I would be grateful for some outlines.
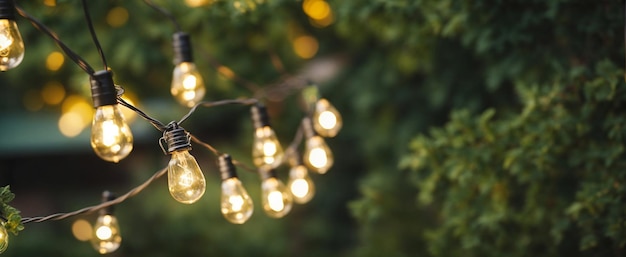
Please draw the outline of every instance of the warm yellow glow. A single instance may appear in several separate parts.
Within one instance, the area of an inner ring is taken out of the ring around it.
[[[43,4],[47,6],[52,7],[56,6],[56,0],[43,0]]]
[[[108,11],[106,18],[107,24],[108,24],[112,27],[120,27],[127,23],[129,17],[129,13],[128,10],[122,7],[115,7]]]
[[[306,140],[304,158],[303,157],[305,163],[311,170],[324,175],[333,164],[333,158],[332,153],[330,149],[327,145],[322,137],[318,136],[314,136]]]
[[[325,129],[330,129],[334,128],[337,124],[337,118],[332,112],[328,111],[324,111],[319,115],[318,122],[319,122],[321,127]]]
[[[305,0],[303,3],[303,9],[306,14],[311,18],[317,20],[321,20],[327,18],[331,13],[331,9],[329,5],[326,1],[322,0]]]
[[[233,70],[225,66],[219,66],[218,68],[218,72],[222,75],[229,79],[231,79],[235,77],[235,74]]]
[[[313,182],[311,178],[308,174],[308,171],[305,166],[301,165],[296,165],[290,169],[288,186],[293,196],[296,203],[303,204],[309,202],[313,197],[315,193],[315,187]]]
[[[16,22],[14,20],[4,19],[0,19],[0,71],[6,71],[13,68],[17,67],[22,61],[24,56],[24,44]]]
[[[178,102],[184,106],[188,107],[192,107],[202,100],[205,94],[206,89],[203,80],[194,63],[186,62],[182,62],[174,67],[171,89],[171,93]]]
[[[91,145],[97,155],[104,160],[116,163],[128,156],[132,150],[133,146],[133,136],[129,126],[127,125],[121,112],[117,105],[108,105],[97,107],[92,123],[91,136]]]
[[[306,36],[299,36],[293,40],[293,47],[295,54],[304,59],[309,59],[316,55],[319,47],[318,42],[314,37],[305,35]]]
[[[79,219],[75,221],[74,221],[72,225],[72,233],[78,241],[87,241],[91,239],[93,231],[90,223],[83,219]]]
[[[252,151],[253,161],[256,166],[260,168],[269,169],[274,168],[280,165],[282,161],[284,156],[284,152],[274,132],[270,126],[264,126],[255,130],[255,134],[253,140],[253,147]]]
[[[221,211],[226,220],[235,224],[243,224],[250,218],[253,212],[253,203],[250,197],[238,178],[236,176],[223,181],[222,184],[221,207]]]
[[[173,198],[179,202],[187,204],[194,203],[202,197],[206,188],[206,183],[205,178],[195,158],[186,150],[176,151],[171,153],[171,159],[168,165],[168,189]]]
[[[22,100],[25,108],[30,111],[37,111],[43,108],[44,104],[43,100],[41,97],[41,93],[35,90],[29,90],[25,92],[25,93]]]
[[[41,92],[41,95],[45,103],[51,105],[56,105],[61,103],[65,97],[65,89],[61,83],[57,81],[52,81],[46,83]]]
[[[185,0],[186,5],[190,7],[199,7],[204,5],[208,5],[213,3],[217,0]]]
[[[61,115],[58,124],[59,131],[65,136],[70,138],[78,136],[82,131],[85,127],[84,122],[82,118],[79,113],[73,112],[69,112]]]
[[[64,63],[65,58],[63,54],[59,52],[55,51],[54,51],[48,55],[46,59],[46,68],[51,71],[57,71],[61,68]]]
[[[293,200],[292,195],[288,192],[286,187],[281,181],[274,177],[266,178],[262,183],[262,200],[263,208],[266,214],[271,217],[276,218],[280,218],[286,215],[290,211],[293,204]]]
[[[279,212],[283,210],[285,206],[283,201],[283,197],[282,193],[277,191],[273,191],[268,194],[268,198],[269,207],[274,211]]]
[[[93,234],[91,238],[91,242],[93,247],[101,254],[110,253],[118,249],[122,241],[118,221],[114,216],[110,215],[100,215],[94,225]]]
[[[337,110],[328,100],[324,98],[320,98],[315,105],[315,109],[313,115],[313,123],[315,131],[320,135],[326,137],[332,137],[336,136],[342,127],[342,118],[340,114]]]
[[[0,220],[0,253],[3,253],[8,247],[9,241],[9,237],[7,231],[4,226],[4,225]]]
[[[87,100],[82,97],[78,95],[71,95],[66,97],[62,104],[62,114],[72,113],[76,114],[80,116],[81,125],[80,126],[81,130],[87,126],[91,124],[93,115],[94,115],[94,110],[92,105]],[[72,119],[77,122],[78,122],[78,119]]]

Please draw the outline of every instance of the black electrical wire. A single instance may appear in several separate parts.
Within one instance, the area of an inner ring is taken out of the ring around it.
[[[15,6],[16,10],[21,16],[25,18],[38,30],[42,32],[52,38],[55,42],[63,51],[66,55],[82,69],[91,76],[95,72],[93,68],[81,57],[75,53],[66,45],[60,39],[56,34],[32,16],[26,12],[19,6]]]
[[[93,41],[97,49],[104,66],[104,70],[108,70],[108,66],[106,60],[103,50],[99,42],[93,26],[93,23],[90,16],[86,0],[82,0],[83,7],[86,21],[90,31],[92,38]]]
[[[153,3],[152,1],[148,0],[144,0],[144,1],[147,5],[151,7],[165,16],[174,24],[176,31],[180,32],[182,30],[180,25],[172,14],[172,13],[165,9]]]
[[[208,107],[214,107],[224,105],[233,104],[250,105],[258,103],[258,100],[254,98],[250,98],[248,99],[230,99],[212,102],[201,102],[192,107],[186,115],[182,117],[178,123],[179,124],[181,124],[193,114],[199,106],[210,108]]]
[[[162,132],[165,131],[166,127],[163,123],[154,118],[151,117],[144,112],[124,100],[120,97],[117,98],[118,103],[130,109],[152,124],[155,128]]]

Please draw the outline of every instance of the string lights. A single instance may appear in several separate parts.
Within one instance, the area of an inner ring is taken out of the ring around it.
[[[15,20],[15,5],[13,0],[0,0],[0,71],[5,71],[17,67],[23,60],[25,49],[23,41]]]
[[[111,253],[120,247],[122,239],[119,225],[112,211],[114,206],[139,193],[154,181],[167,173],[169,193],[177,202],[191,204],[199,200],[205,193],[206,185],[204,174],[195,158],[189,153],[192,141],[214,153],[218,158],[218,165],[222,181],[221,188],[220,209],[225,219],[234,224],[243,224],[252,216],[254,203],[238,177],[235,166],[239,166],[245,170],[258,173],[261,179],[261,204],[265,213],[271,218],[281,218],[289,213],[294,203],[303,204],[311,200],[316,191],[308,170],[323,175],[334,165],[332,153],[322,137],[335,137],[341,128],[342,122],[340,114],[327,100],[320,97],[316,86],[302,79],[294,80],[298,88],[305,88],[309,93],[304,97],[309,107],[292,143],[284,151],[270,123],[266,107],[256,99],[238,99],[209,102],[202,101],[205,91],[203,80],[192,61],[189,35],[181,32],[180,27],[170,13],[147,0],[143,1],[170,18],[177,28],[174,39],[175,64],[171,92],[176,101],[191,109],[178,122],[172,121],[166,125],[126,101],[122,98],[123,88],[114,84],[112,72],[107,65],[102,49],[99,44],[87,9],[86,0],[82,0],[86,19],[94,42],[104,65],[104,70],[96,71],[62,42],[56,34],[8,0],[0,0],[0,25],[4,24],[2,18],[15,18],[6,14],[16,11],[30,21],[33,26],[52,38],[68,57],[89,75],[93,104],[96,109],[92,125],[91,144],[95,153],[104,160],[116,163],[128,156],[133,148],[133,136],[119,108],[120,105],[130,109],[163,133],[158,141],[164,153],[172,157],[166,166],[143,183],[116,199],[109,191],[104,192],[101,204],[66,213],[59,213],[41,217],[21,218],[17,221],[18,225],[64,219],[78,215],[99,211],[99,215],[93,228],[92,245],[101,254]],[[229,104],[249,106],[254,129],[252,148],[252,158],[255,168],[251,168],[202,141],[180,126],[200,107],[214,107]],[[0,254],[8,247],[8,231],[17,233],[16,224],[7,225],[11,216],[0,209]],[[275,169],[286,162],[288,158],[290,163],[288,187],[278,178]],[[6,44],[8,36],[4,38],[0,27],[0,47]],[[304,139],[304,155],[299,155],[299,146]],[[4,61],[3,53],[0,48],[0,58]],[[1,206],[9,205],[5,202],[0,202]]]

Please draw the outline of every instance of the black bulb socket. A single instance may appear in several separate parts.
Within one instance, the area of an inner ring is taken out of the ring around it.
[[[266,107],[262,104],[261,103],[257,103],[251,107],[251,111],[252,119],[254,126],[255,130],[257,128],[261,128],[266,126],[270,126],[269,117]]]
[[[112,72],[108,70],[103,70],[95,72],[90,78],[91,90],[94,109],[101,106],[112,105],[117,104],[117,92],[112,76]]]
[[[304,134],[307,139],[317,135],[313,127],[311,118],[307,117],[304,117],[302,121],[302,127]]]
[[[181,32],[177,32],[173,34],[173,41],[174,57],[173,62],[175,66],[183,62],[193,62],[191,42],[190,37],[187,33]]]
[[[108,202],[116,199],[116,196],[112,193],[109,191],[104,191],[102,195],[102,203]],[[102,215],[112,215],[114,211],[114,205],[111,205],[99,210],[99,214]]]
[[[169,124],[164,133],[164,137],[167,144],[167,151],[170,155],[173,151],[191,150],[190,137],[184,129],[174,122]]]
[[[219,157],[218,162],[219,167],[221,175],[221,177],[223,181],[237,176],[236,168],[233,163],[232,160],[231,156],[227,154],[224,154]]]
[[[13,0],[0,0],[0,19],[16,20],[16,14],[15,4]]]

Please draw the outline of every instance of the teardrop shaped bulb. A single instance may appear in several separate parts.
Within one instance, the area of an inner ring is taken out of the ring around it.
[[[288,214],[292,207],[293,203],[293,199],[286,187],[281,181],[274,177],[269,177],[262,182],[262,203],[265,213],[269,216],[273,218],[280,218]]]
[[[171,159],[168,164],[168,185],[169,191],[173,198],[179,202],[187,204],[194,203],[202,197],[206,189],[206,183],[205,178],[195,158],[186,150],[182,150],[180,151],[175,151],[171,153]]]
[[[315,110],[313,116],[313,123],[315,131],[320,135],[324,137],[332,137],[336,136],[342,127],[342,118],[340,114],[337,110],[328,100],[324,98],[320,98],[315,105]]]
[[[110,253],[118,249],[121,244],[122,239],[121,237],[119,225],[117,219],[114,215],[107,214],[98,216],[96,223],[93,228],[93,234],[91,240],[92,246],[101,254],[105,254]]]
[[[178,102],[184,106],[188,107],[192,107],[202,100],[206,91],[202,76],[201,76],[193,62],[182,62],[174,67],[171,89],[171,93]]]
[[[8,19],[0,19],[0,71],[6,71],[13,68],[17,67],[21,63],[23,59],[25,50],[24,43],[16,23],[14,20]]]
[[[106,105],[97,107],[92,121],[91,138],[91,145],[96,154],[104,160],[117,163],[129,155],[133,148],[133,136],[130,128],[125,121],[123,115],[119,109],[117,104],[113,105]]]
[[[270,126],[265,126],[256,129],[253,140],[253,150],[252,148],[253,161],[256,166],[263,169],[270,169],[278,167],[282,162],[284,155],[284,151],[273,130]]]
[[[236,177],[232,177],[223,181],[221,187],[222,187],[221,204],[221,211],[226,220],[235,224],[243,224],[250,218],[253,212],[253,203],[249,195],[243,186],[240,180]]]
[[[312,199],[315,194],[315,187],[313,182],[311,178],[308,173],[307,168],[303,165],[298,165],[290,168],[288,187],[293,196],[294,201],[299,204],[303,204],[308,202]]]
[[[332,167],[334,160],[332,152],[322,137],[316,135],[310,138],[308,138],[305,144],[305,149],[304,153],[303,160],[305,164],[310,170],[320,174],[324,174]]]

